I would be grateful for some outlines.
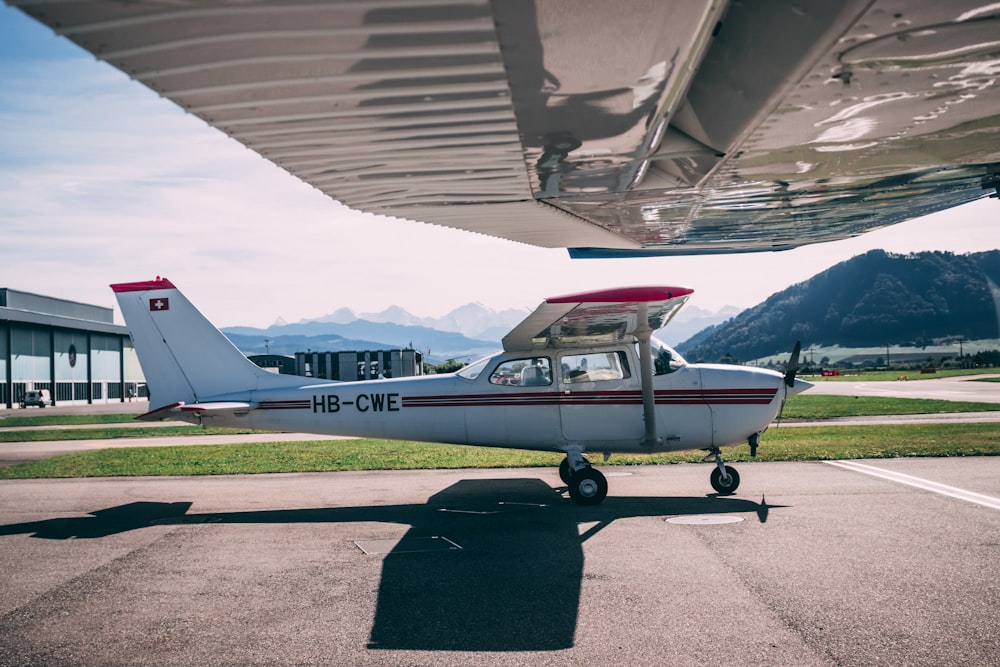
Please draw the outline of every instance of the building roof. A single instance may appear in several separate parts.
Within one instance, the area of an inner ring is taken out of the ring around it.
[[[5,288],[0,288],[0,321],[4,321],[120,335],[128,335],[128,328],[113,323],[113,309],[105,307]]]

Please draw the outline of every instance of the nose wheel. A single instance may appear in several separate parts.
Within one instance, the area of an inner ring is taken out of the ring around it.
[[[729,495],[734,494],[740,483],[740,478],[738,472],[732,467],[727,465],[723,465],[721,470],[718,466],[713,470],[710,476],[710,482],[713,488],[717,492],[721,495]]]
[[[717,447],[713,447],[705,458],[705,462],[712,460],[716,465],[710,476],[710,481],[711,485],[716,492],[721,495],[730,495],[735,493],[740,483],[740,478],[738,472],[732,467],[725,464],[722,458],[720,449]]]

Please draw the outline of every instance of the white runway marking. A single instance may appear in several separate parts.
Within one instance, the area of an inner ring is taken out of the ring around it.
[[[1000,499],[927,480],[902,473],[890,471],[854,461],[824,461],[824,463],[922,489],[928,491],[970,502],[994,509],[1000,510]]]

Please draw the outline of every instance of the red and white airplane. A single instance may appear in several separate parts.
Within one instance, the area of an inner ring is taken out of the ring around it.
[[[735,366],[686,363],[676,352],[653,337],[687,301],[693,290],[682,287],[631,287],[549,298],[503,339],[503,350],[451,374],[361,382],[330,382],[265,372],[251,362],[166,279],[157,280],[112,285],[151,391],[151,409],[142,419],[176,419],[212,425],[565,452],[559,473],[575,503],[590,505],[601,503],[609,490],[604,476],[589,464],[585,454],[644,453],[704,449],[715,463],[710,480],[718,494],[732,494],[738,487],[740,475],[723,461],[720,447],[748,443],[754,455],[761,434],[778,414],[784,400],[813,386],[794,377],[798,354],[797,346],[785,375],[769,370]]]

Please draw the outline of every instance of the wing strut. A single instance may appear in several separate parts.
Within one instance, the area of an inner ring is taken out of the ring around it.
[[[653,382],[653,369],[651,347],[651,338],[653,330],[649,327],[648,306],[647,302],[638,302],[637,307],[637,328],[634,333],[638,341],[640,368],[640,377],[642,394],[645,429],[644,445],[652,448],[659,444],[656,434],[655,401]]]

